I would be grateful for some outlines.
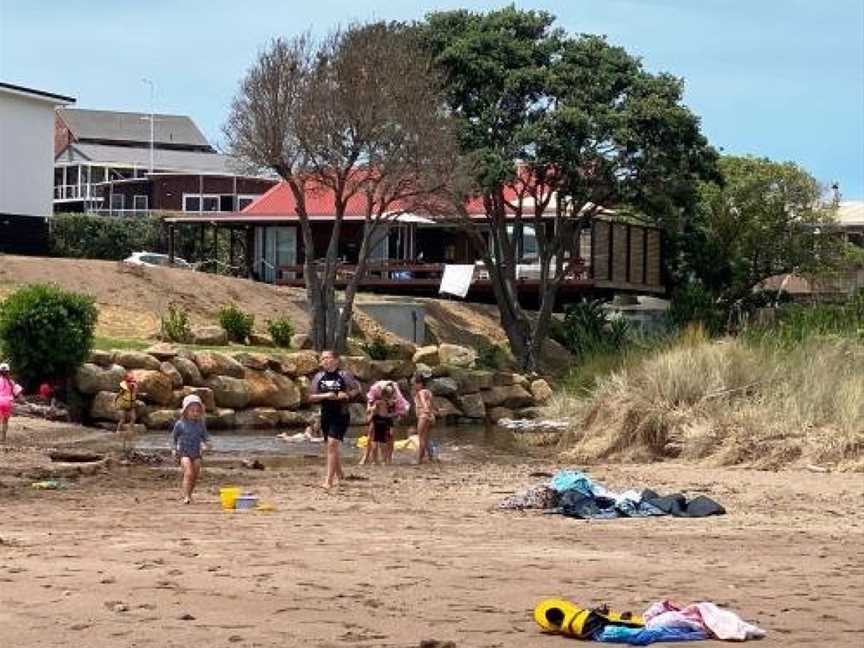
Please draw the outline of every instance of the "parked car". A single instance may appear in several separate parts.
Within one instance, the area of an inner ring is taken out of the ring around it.
[[[134,265],[153,267],[158,266],[171,266],[184,269],[194,269],[194,266],[182,258],[175,256],[172,264],[168,255],[164,254],[148,252],[135,252],[123,261],[126,263]]]

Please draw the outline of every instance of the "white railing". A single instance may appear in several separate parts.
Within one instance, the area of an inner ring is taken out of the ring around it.
[[[73,184],[75,185],[54,185],[54,200],[100,200],[103,198],[95,191],[95,185],[88,184],[82,185]]]

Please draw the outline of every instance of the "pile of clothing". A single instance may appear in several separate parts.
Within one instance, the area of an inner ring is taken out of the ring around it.
[[[548,512],[583,519],[605,519],[660,516],[689,517],[702,517],[725,514],[724,507],[712,499],[705,496],[699,496],[689,500],[681,493],[662,496],[650,489],[630,490],[620,493],[610,491],[581,471],[563,470],[555,474],[549,483],[535,486],[510,496],[499,504],[500,509],[542,509]]]
[[[548,599],[535,606],[534,619],[545,631],[598,642],[634,645],[647,645],[659,642],[675,642],[709,640],[742,641],[762,638],[767,635],[764,630],[741,619],[736,613],[709,602],[701,602],[683,606],[671,601],[662,601],[649,606],[642,616],[612,611],[605,607],[591,610],[579,607],[569,601],[558,599]]]

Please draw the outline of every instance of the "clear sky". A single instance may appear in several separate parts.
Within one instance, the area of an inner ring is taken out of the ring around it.
[[[845,199],[864,199],[864,0],[538,0],[515,3],[520,7],[545,9],[558,16],[560,25],[573,32],[601,33],[641,57],[649,69],[667,71],[686,79],[686,102],[703,119],[703,129],[713,144],[730,153],[746,153],[799,162],[826,184],[838,180]],[[156,82],[156,112],[189,114],[216,145],[238,81],[266,40],[278,35],[290,36],[309,29],[318,35],[352,20],[420,18],[429,11],[454,8],[487,9],[506,4],[485,1],[379,0],[368,4],[355,0],[256,0],[250,3],[236,0],[0,0],[0,80],[74,96],[82,108],[149,111],[149,90],[140,79],[147,76]]]

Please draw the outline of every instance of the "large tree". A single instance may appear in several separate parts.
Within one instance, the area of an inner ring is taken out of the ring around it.
[[[518,363],[526,370],[535,370],[562,282],[570,276],[578,259],[578,233],[603,207],[626,208],[642,217],[663,222],[682,218],[682,210],[692,203],[697,179],[710,172],[715,155],[700,132],[698,118],[682,104],[683,83],[670,75],[648,73],[636,58],[597,35],[569,35],[553,27],[554,19],[549,13],[509,8],[482,14],[458,11],[431,14],[419,29],[445,80],[448,104],[458,120],[463,175],[453,206],[488,270],[501,315],[501,322]],[[532,315],[518,303],[516,285],[522,232],[528,223],[535,228],[541,272],[539,313]],[[483,200],[485,219],[472,218],[462,206],[472,196]],[[551,225],[543,214],[555,210]]]
[[[339,30],[316,46],[306,36],[272,42],[260,55],[242,82],[225,129],[230,150],[253,165],[274,171],[285,181],[293,194],[304,247],[304,276],[315,348],[344,349],[357,289],[365,274],[369,254],[383,226],[440,188],[443,168],[452,161],[455,141],[440,89],[440,82],[425,51],[417,44],[415,32],[400,24],[381,22]],[[349,276],[340,314],[336,286],[343,221],[350,202],[359,200],[363,203],[364,225],[355,271]],[[328,192],[335,207],[327,248],[317,250],[305,202],[309,192]]]

